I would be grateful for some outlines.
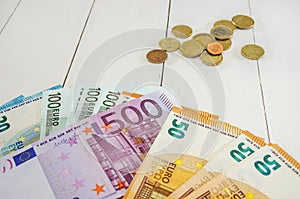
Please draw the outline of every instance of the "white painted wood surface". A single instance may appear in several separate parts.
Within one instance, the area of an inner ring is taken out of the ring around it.
[[[248,43],[253,43],[252,32],[251,30],[236,30],[232,39],[232,48],[223,53],[224,60],[216,69],[220,76],[222,82],[225,95],[224,108],[224,120],[240,127],[240,128],[249,130],[260,136],[267,138],[265,123],[264,121],[263,108],[260,93],[259,81],[256,66],[256,62],[247,60],[240,55],[240,50],[242,46]],[[223,19],[230,19],[237,14],[242,14],[249,15],[248,1],[228,1],[224,4],[222,0],[214,1],[205,1],[205,6],[197,0],[192,0],[188,2],[181,0],[176,1],[172,1],[172,5],[170,21],[170,27],[180,24],[186,24],[193,27],[195,34],[204,32],[205,33],[209,33],[215,21]],[[207,75],[209,75],[213,72],[213,68],[206,66],[197,60],[199,70],[208,70]],[[204,100],[199,99],[202,109],[208,109],[204,106],[209,102]],[[189,67],[178,66],[178,73],[181,70],[188,70]],[[166,82],[172,80],[172,77],[167,77],[169,73],[166,73]],[[172,63],[169,65],[167,61],[167,68],[175,68]],[[199,85],[196,79],[192,85],[196,87]],[[223,113],[217,112],[218,115]],[[212,106],[208,111],[213,108]]]
[[[300,43],[297,38],[300,34],[300,27],[298,26],[300,15],[299,10],[300,6],[300,2],[295,0],[283,2],[279,1],[274,2],[268,1],[259,1],[251,2],[252,14],[256,20],[256,24],[254,30],[256,43],[263,46],[266,52],[264,58],[258,61],[261,74],[262,84],[265,102],[266,112],[270,136],[272,142],[276,142],[289,152],[300,161],[300,146],[299,142],[300,138],[298,127],[300,123],[300,71],[299,57],[298,53]]]
[[[92,1],[80,0],[51,0],[47,1],[31,0],[23,0],[0,36],[0,65],[3,70],[1,82],[0,86],[0,90],[4,92],[1,98],[2,103],[20,94],[28,95],[56,84],[61,84],[64,78],[68,68],[89,10]]]
[[[82,69],[82,67],[91,54],[104,43],[129,31],[140,30],[146,28],[153,28],[165,30],[167,21],[168,1],[166,0],[154,0],[150,1],[130,0],[126,1],[110,0],[105,0],[103,1],[96,1],[79,48],[66,83],[66,86],[74,86],[76,83],[78,75]],[[135,43],[135,41],[123,41],[116,46],[108,45],[106,50],[113,53],[115,47],[117,49],[124,47],[124,42]],[[153,46],[153,42],[159,42],[152,38],[151,42],[146,36],[141,35],[137,35],[137,37],[144,38],[143,41],[149,41],[149,46]],[[137,65],[133,62],[130,66],[125,65],[121,67],[124,68]],[[161,71],[161,66],[157,67],[157,72]],[[119,81],[119,77],[115,77],[115,81]],[[159,76],[155,81],[159,82]],[[164,37],[163,33],[160,37]],[[149,64],[146,61],[145,64]],[[142,61],[144,61],[143,56]],[[101,54],[97,56],[101,56]]]
[[[89,67],[97,67],[89,64],[101,59],[96,56],[102,52],[109,62],[107,66],[91,71],[92,79],[109,84],[114,79],[118,81],[132,80],[124,88],[140,90],[146,90],[161,83],[182,99],[189,89],[197,94],[196,99],[197,103],[186,98],[180,100],[185,104],[223,115],[226,121],[264,137],[268,142],[268,132],[271,140],[280,144],[300,162],[300,157],[298,141],[300,137],[297,128],[300,121],[300,113],[299,68],[297,50],[299,43],[298,37],[300,29],[297,25],[299,2],[295,0],[276,2],[270,0],[260,1],[237,1],[171,0],[169,20],[169,28],[178,24],[186,24],[192,26],[195,33],[209,31],[215,21],[221,19],[229,19],[236,14],[243,14],[250,15],[256,20],[254,30],[238,30],[234,33],[232,47],[224,53],[224,61],[219,67],[211,68],[203,65],[199,60],[183,58],[178,52],[170,53],[162,74],[162,65],[150,65],[145,58],[145,54],[149,49],[158,47],[157,41],[163,37],[167,26],[169,0],[162,0],[129,0],[125,1],[109,0],[96,0],[92,10],[85,29],[84,25],[93,2],[84,0],[45,1],[29,0],[23,0],[10,19],[0,36],[0,65],[3,71],[0,87],[2,94],[0,102],[4,102],[21,93],[29,94],[55,84],[63,83],[66,74],[71,64],[70,72],[67,77],[66,86],[71,87],[81,81]],[[258,62],[245,59],[240,54],[241,47],[245,44],[254,42],[265,47],[266,55]],[[18,1],[0,0],[0,28],[13,11]],[[121,39],[132,38],[133,33],[145,30],[147,27],[152,34],[136,35],[140,43],[130,46],[131,41],[125,41]],[[222,83],[222,87],[211,86],[212,78],[219,77],[217,81]],[[145,70],[147,80],[141,75],[135,76]],[[223,92],[216,92],[216,88],[222,88]],[[221,101],[214,99],[219,93]],[[123,42],[117,47],[118,38]],[[223,110],[217,107],[223,103]],[[136,84],[143,84],[137,89]],[[102,47],[108,48],[103,52]],[[137,49],[138,44],[143,45]],[[80,41],[80,35],[84,31]],[[104,73],[98,73],[105,69]]]
[[[20,2],[21,4],[21,0],[1,0],[0,3],[0,32],[2,32],[12,16],[13,16],[14,12],[17,8],[19,4]]]

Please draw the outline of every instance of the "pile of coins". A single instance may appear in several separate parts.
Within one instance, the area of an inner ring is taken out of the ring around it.
[[[244,15],[236,15],[230,20],[220,20],[214,23],[209,33],[199,33],[195,35],[189,40],[185,41],[182,43],[177,39],[186,39],[192,36],[193,31],[192,28],[186,25],[177,25],[172,28],[172,33],[176,38],[167,37],[160,40],[159,43],[160,49],[151,50],[146,56],[149,62],[154,63],[163,63],[168,58],[167,52],[173,52],[179,49],[180,53],[184,56],[188,58],[192,58],[199,57],[203,64],[210,66],[216,66],[220,64],[223,60],[222,52],[229,49],[232,44],[231,37],[232,39],[233,34],[236,29],[248,29],[254,27],[254,21],[251,17]],[[242,56],[248,59],[255,60],[260,59],[264,54],[264,49],[256,44],[248,44],[242,47],[241,52]]]

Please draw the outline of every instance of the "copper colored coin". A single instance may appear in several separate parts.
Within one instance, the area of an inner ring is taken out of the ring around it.
[[[207,45],[207,50],[210,54],[214,55],[218,55],[222,53],[223,51],[223,45],[218,42],[212,42]]]
[[[147,53],[146,58],[147,58],[149,62],[157,64],[165,62],[168,56],[168,55],[164,50],[156,49],[154,50],[152,50]]]

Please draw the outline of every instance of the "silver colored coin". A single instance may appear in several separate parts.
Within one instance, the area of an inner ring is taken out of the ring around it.
[[[226,40],[231,38],[233,34],[233,31],[229,28],[225,26],[219,25],[221,26],[216,26],[211,29],[211,33],[216,39],[221,40]]]

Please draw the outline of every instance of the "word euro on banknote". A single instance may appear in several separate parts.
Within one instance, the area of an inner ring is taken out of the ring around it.
[[[32,144],[32,147],[23,148],[21,151],[15,154],[11,154],[1,159],[0,163],[5,169],[1,176],[0,191],[4,193],[6,198],[18,198],[21,196],[14,190],[19,190],[26,193],[27,198],[32,198],[39,194],[43,198],[80,198],[110,198],[114,199],[122,196],[131,182],[137,169],[154,141],[159,132],[161,127],[173,106],[176,101],[167,93],[163,91],[159,91],[129,101],[80,121],[49,136]],[[31,180],[26,182],[29,177]]]
[[[25,98],[21,101],[0,111],[0,157],[8,154],[18,150],[40,139],[40,126],[41,106],[41,102],[42,92],[40,92]],[[56,86],[49,89],[55,89],[61,86]]]
[[[49,91],[44,92],[43,97],[42,109],[41,122],[41,137],[45,137],[52,133],[56,132],[61,129],[73,123],[91,116],[99,112],[106,110],[126,101],[133,99],[133,94],[124,95],[120,93],[106,90],[99,87],[84,87],[80,89],[79,95],[74,94],[70,88],[64,88],[59,90]],[[77,101],[75,105],[72,104],[73,98]],[[75,113],[73,107],[77,107]]]
[[[190,199],[195,199],[218,198],[227,199],[231,198],[262,199],[300,198],[300,164],[285,151],[282,148],[275,144],[270,144],[264,147],[241,163],[234,166],[224,173],[219,175],[185,198]]]
[[[109,109],[119,104],[127,101],[134,98],[131,97],[126,95],[122,95],[120,92],[116,92],[109,88],[91,87],[82,87],[80,93],[78,97],[76,97],[77,101],[75,106],[76,107],[74,116],[74,120],[77,121],[84,119],[99,112]]]
[[[224,146],[217,151],[209,155],[210,161],[200,170],[192,177],[177,189],[170,195],[169,195],[168,199],[182,199],[186,197],[218,175],[222,172],[224,172],[236,165],[241,163],[249,157],[260,150],[265,144],[264,139],[256,136],[249,132],[245,131],[243,133],[234,140],[233,140],[228,144]]]
[[[5,110],[7,110],[13,107],[15,107],[20,104],[28,102],[38,98],[42,97],[43,90],[39,92],[34,94],[27,97],[16,97],[19,99],[12,100],[9,102],[5,104],[0,107],[0,111]],[[61,85],[57,85],[52,87],[51,87],[45,90],[55,90],[61,88]]]
[[[42,100],[41,123],[41,138],[45,137],[52,133],[56,132],[61,129],[69,125],[67,122],[69,117],[72,117],[73,106],[72,102],[72,98],[73,90],[69,88],[64,88],[56,90],[51,90],[43,92]]]
[[[163,126],[151,149],[137,173],[124,198],[153,198],[157,197],[162,198],[166,198],[180,186],[189,179],[209,161],[207,154],[201,152],[202,148],[210,147],[210,153],[212,153],[231,141],[242,133],[243,131],[226,123],[216,120],[211,116],[206,114],[202,114],[201,111],[189,109],[184,107],[181,109],[175,107],[170,114]]]

